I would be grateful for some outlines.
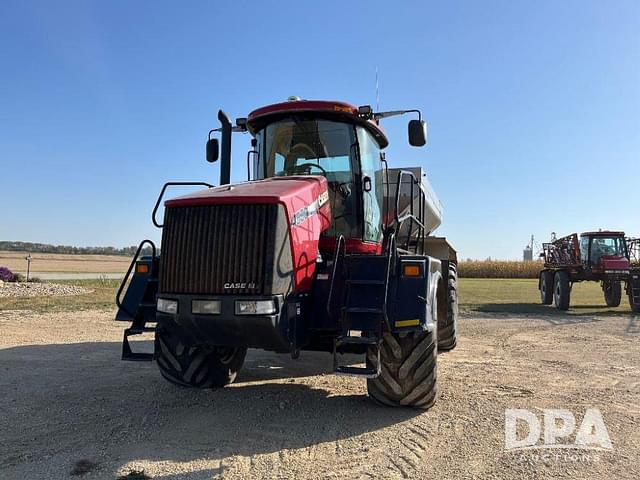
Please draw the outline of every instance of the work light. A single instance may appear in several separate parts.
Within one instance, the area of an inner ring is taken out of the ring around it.
[[[276,313],[276,308],[274,300],[237,300],[235,303],[235,315],[268,315]]]
[[[217,300],[192,300],[192,313],[197,314],[221,314],[221,301]]]
[[[171,314],[177,314],[178,310],[178,301],[174,300],[166,299],[159,298],[157,302],[157,311],[164,313]]]

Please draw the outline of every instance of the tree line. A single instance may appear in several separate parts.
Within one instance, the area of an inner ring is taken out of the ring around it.
[[[7,251],[17,251],[33,253],[46,253],[69,254],[84,254],[115,255],[132,256],[137,251],[137,245],[119,248],[109,246],[107,247],[82,247],[63,245],[57,245],[15,241],[0,241],[0,250]],[[143,254],[151,254],[150,246],[143,249]]]

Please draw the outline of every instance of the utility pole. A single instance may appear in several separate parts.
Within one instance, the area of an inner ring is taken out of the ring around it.
[[[27,266],[26,281],[28,284],[29,280],[30,270],[30,266],[32,259],[30,252],[25,258],[26,261],[27,259]]]

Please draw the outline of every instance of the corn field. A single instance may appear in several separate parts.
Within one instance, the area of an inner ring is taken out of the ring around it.
[[[543,266],[543,262],[537,261],[501,261],[488,260],[484,261],[463,261],[458,264],[458,273],[459,277],[468,278],[538,278],[538,275]]]

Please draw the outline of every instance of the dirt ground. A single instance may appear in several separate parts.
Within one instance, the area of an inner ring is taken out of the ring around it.
[[[78,312],[41,315],[20,311],[0,311],[0,478],[7,479],[66,479],[78,461],[91,461],[83,479],[113,479],[137,469],[159,479],[262,478],[525,478],[640,478],[640,319],[628,315],[600,318],[591,315],[541,318],[467,317],[461,320],[461,336],[457,350],[439,356],[440,396],[435,406],[427,412],[379,407],[368,401],[363,380],[329,375],[330,355],[303,353],[299,360],[251,350],[237,384],[219,391],[194,391],[169,385],[160,376],[154,363],[135,363],[119,361],[122,326],[113,321],[111,312]],[[542,452],[511,452],[504,449],[504,418],[506,408],[528,409],[541,415],[545,407],[572,410],[579,423],[587,407],[601,410],[614,450],[582,453],[569,450],[549,459],[535,456]]]

